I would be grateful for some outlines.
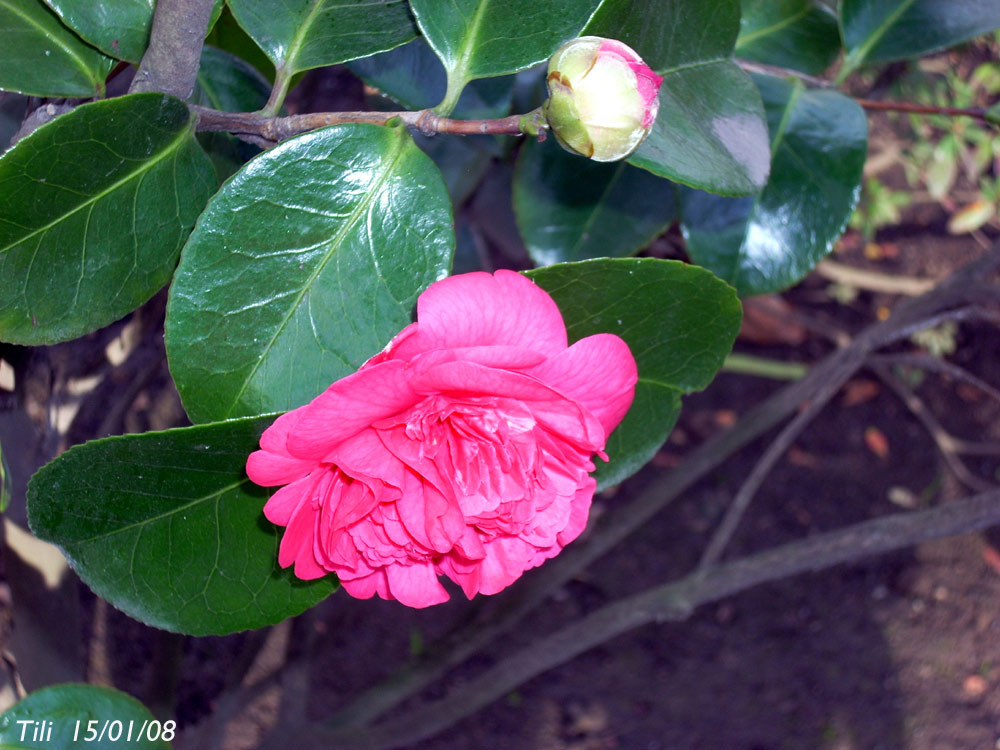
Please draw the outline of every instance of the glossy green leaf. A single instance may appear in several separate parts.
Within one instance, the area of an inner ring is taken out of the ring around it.
[[[82,684],[63,684],[43,688],[32,693],[0,715],[0,748],[7,750],[34,748],[41,750],[72,750],[84,747],[90,750],[118,750],[125,747],[140,750],[170,750],[170,742],[164,738],[164,722],[156,720],[149,709],[130,695],[108,687]],[[165,733],[168,738],[176,736],[176,721]]]
[[[675,0],[665,5],[658,0],[606,0],[586,28],[585,33],[619,39],[630,45],[665,79],[660,89],[659,115],[651,133],[628,161],[653,173],[684,184],[726,195],[744,195],[758,192],[766,182],[768,169],[767,131],[760,99],[751,80],[731,59],[739,27],[739,0]]]
[[[736,55],[744,59],[805,72],[814,75],[821,73],[833,62],[840,50],[840,37],[836,15],[818,0],[742,0],[742,11],[740,33],[736,43]]]
[[[381,54],[350,62],[346,66],[367,83],[408,109],[419,110],[433,107],[444,98],[447,84],[446,73],[440,61],[422,37],[411,42]],[[465,87],[452,115],[457,118],[472,119],[488,119],[502,117],[510,113],[514,82],[514,76],[502,76],[475,81]]]
[[[61,547],[78,575],[99,595],[130,616],[155,627],[195,635],[220,634],[262,627],[299,613],[329,595],[337,586],[334,576],[306,582],[277,567],[278,531],[261,513],[269,491],[252,484],[245,474],[245,461],[273,416],[97,440],[72,448],[34,474],[28,489],[28,518],[34,534]]]
[[[691,66],[729,59],[732,55],[740,24],[740,0],[669,0],[604,0],[583,33],[618,39],[635,49],[647,64],[662,75]]]
[[[513,73],[548,59],[562,44],[578,35],[591,16],[599,0],[445,0],[410,0],[410,6],[425,37],[447,70],[449,111],[462,88],[471,80]]]
[[[408,323],[417,295],[430,283],[447,275],[454,246],[450,201],[440,173],[402,126],[346,125],[323,129],[289,140],[251,161],[213,197],[185,248],[171,290],[166,323],[166,342],[171,371],[188,414],[196,422],[290,409],[307,402],[334,381],[350,373],[379,350]]]
[[[867,122],[863,111],[852,99],[832,90],[806,90],[803,84],[769,76],[755,76],[767,109],[774,155],[770,180],[763,192],[753,198],[730,199],[688,190],[680,196],[682,225],[691,258],[733,285],[744,296],[769,292],[790,286],[807,274],[832,248],[856,205],[866,152]]]
[[[237,22],[228,6],[224,6],[222,12],[206,38],[204,43],[234,55],[247,62],[265,77],[269,82],[273,82],[275,78],[275,70],[274,65],[263,51],[247,34]]]
[[[0,89],[41,97],[87,97],[104,96],[104,79],[115,62],[88,45],[62,24],[56,15],[40,0],[0,0],[0,37],[3,41],[0,51]]]
[[[414,139],[417,144],[434,162],[441,171],[454,207],[461,207],[471,195],[490,169],[496,158],[502,156],[502,148],[494,136],[467,136],[459,138],[443,136],[423,136],[414,133]]]
[[[237,112],[255,111],[263,107],[269,97],[270,85],[256,69],[244,60],[221,50],[204,45],[195,90],[190,100],[196,104],[222,111]],[[260,149],[227,133],[217,132],[198,133],[198,139],[215,166],[220,183],[237,171],[244,163],[258,153]]]
[[[188,109],[180,100],[149,92],[86,104],[36,130],[0,158],[0,340],[24,344],[45,344],[74,338],[113,322],[146,301],[169,280],[183,243],[216,184],[212,166],[196,142]]]
[[[624,162],[602,163],[580,158],[565,151],[552,138],[542,143],[532,140],[524,144],[518,157],[513,186],[513,202],[518,225],[532,259],[538,266],[591,258],[628,256],[640,251],[671,224],[676,215],[675,190],[673,183]]]
[[[148,43],[155,0],[90,0],[84,3],[77,0],[44,0],[67,25],[83,38],[109,56],[136,63],[140,61]]]
[[[712,380],[736,338],[741,318],[741,306],[733,290],[706,270],[679,261],[648,259],[604,259],[553,265],[525,273],[553,296],[563,315],[571,342],[603,331],[621,336],[629,346],[638,365],[639,381],[633,406],[608,443],[609,464],[598,463],[598,485],[605,487],[623,480],[643,466],[656,452],[669,433],[679,412],[681,394],[704,388]]]
[[[228,0],[228,6],[239,24],[264,51],[275,67],[288,74],[339,63],[391,49],[415,38],[416,31],[405,0],[286,0],[278,4],[270,0]]]
[[[844,65],[845,74],[863,64],[914,58],[929,52],[945,48],[1000,27],[1000,0],[842,0],[840,7],[842,35],[847,52]]]
[[[758,192],[766,184],[769,170],[769,156],[767,130],[760,98],[750,78],[732,61],[727,60],[685,69],[667,75],[660,89],[660,110],[652,131],[628,161],[657,175],[688,185],[724,195],[744,195]]]

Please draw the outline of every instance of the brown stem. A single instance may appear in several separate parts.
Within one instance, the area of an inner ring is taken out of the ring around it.
[[[930,105],[922,105],[906,102],[860,99],[855,99],[864,109],[876,111],[890,111],[907,113],[952,116],[965,116],[987,121],[986,114],[987,110],[983,108],[965,108],[945,107]]]
[[[228,113],[196,106],[191,106],[198,117],[197,130],[202,131],[226,131],[240,137],[247,137],[273,144],[299,134],[330,125],[358,123],[385,125],[396,118],[408,127],[427,135],[442,133],[464,135],[521,135],[521,114],[493,120],[455,120],[438,116],[430,110],[379,112],[374,111],[310,113],[281,117],[270,117],[249,113]]]
[[[193,94],[201,53],[213,6],[213,0],[158,0],[155,8],[149,44],[128,92],[160,91],[185,100]]]

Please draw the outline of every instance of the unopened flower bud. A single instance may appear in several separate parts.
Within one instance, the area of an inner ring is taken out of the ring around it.
[[[663,79],[645,64],[636,52],[622,42],[593,36],[584,36],[567,43],[556,52],[549,61],[547,80],[549,98],[545,106],[545,114],[552,131],[561,145],[568,150],[601,162],[620,160],[631,154],[648,134],[655,120],[659,104],[658,91]]]

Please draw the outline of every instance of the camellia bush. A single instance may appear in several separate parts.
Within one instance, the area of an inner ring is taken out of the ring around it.
[[[197,637],[258,629],[298,615],[331,595],[398,600],[398,606],[431,607],[456,594],[472,599],[527,585],[526,571],[540,567],[554,581],[622,539],[658,508],[650,502],[574,558],[569,553],[586,525],[592,496],[642,470],[670,434],[685,395],[706,387],[724,362],[741,324],[741,298],[792,287],[830,252],[858,202],[868,139],[864,106],[838,88],[854,70],[946,48],[1000,26],[1000,1],[974,0],[668,0],[383,0],[376,2],[212,0],[0,0],[0,79],[9,147],[0,158],[0,341],[25,348],[59,344],[117,325],[168,287],[162,331],[170,373],[190,424],[130,435],[93,434],[37,470],[26,493],[31,533],[56,545],[91,591],[139,622]],[[10,711],[0,737],[23,741],[17,718],[57,709],[81,718],[59,724],[65,748],[94,720],[121,719],[151,747],[171,741],[175,732],[125,696],[76,685],[38,691]],[[304,72],[332,66],[364,82],[368,104],[354,111],[286,110]],[[573,648],[526,662],[520,680],[663,611],[629,605],[636,618],[582,623]],[[483,217],[513,215],[524,253],[497,270],[481,252],[491,227],[461,210],[474,199]],[[391,747],[402,730],[341,726],[336,746]],[[870,352],[941,312],[939,300],[864,341]],[[642,255],[656,238],[677,223],[690,263]],[[965,528],[920,516],[893,545]],[[699,573],[709,598],[728,592],[718,548]],[[742,587],[816,564],[816,555],[762,576],[756,567],[739,580]],[[835,388],[844,374],[833,365],[788,398],[810,399],[810,382]],[[430,711],[416,738],[447,726]],[[854,555],[848,537],[826,565]],[[359,721],[372,720],[389,706],[375,703]],[[979,508],[976,524],[997,521]],[[818,78],[838,60],[837,76]]]

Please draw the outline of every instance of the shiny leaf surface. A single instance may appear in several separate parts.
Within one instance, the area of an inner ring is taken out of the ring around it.
[[[108,687],[82,684],[63,684],[43,688],[32,693],[0,715],[0,746],[6,750],[37,747],[41,750],[69,750],[82,747],[94,750],[116,750],[127,747],[136,750],[169,750],[171,744],[162,738],[163,726],[146,707],[130,695]],[[94,735],[88,734],[88,725],[94,728]],[[39,739],[34,738],[34,729],[39,729]]]
[[[821,73],[834,61],[840,49],[840,37],[836,16],[824,5],[816,0],[743,0],[740,33],[736,43],[736,55],[741,58],[771,65],[798,70],[814,75]]]
[[[652,132],[628,161],[653,173],[684,184],[727,195],[744,195],[759,191],[766,182],[768,166],[767,131],[759,96],[748,76],[730,59],[739,29],[740,0],[725,0],[709,3],[698,0],[678,0],[664,5],[658,0],[606,0],[586,28],[585,33],[619,39],[630,45],[665,79],[660,89],[660,110]]]
[[[250,482],[245,473],[245,462],[272,418],[265,417],[157,432],[107,438],[72,448],[34,474],[28,489],[29,525],[37,536],[60,546],[77,573],[96,593],[132,617],[155,627],[196,635],[220,634],[262,627],[299,613],[329,595],[336,587],[335,577],[303,582],[277,567],[278,531],[261,513],[268,493]]]
[[[57,16],[40,0],[0,0],[0,37],[3,41],[0,51],[0,89],[41,97],[91,97],[104,95],[104,78],[111,69],[114,61],[88,45],[62,24]]]
[[[665,3],[660,0],[604,0],[583,33],[617,39],[635,49],[647,64],[662,75],[694,65],[710,63],[731,58],[740,25],[740,0],[673,0]]]
[[[287,141],[247,163],[210,202],[184,250],[169,296],[165,340],[171,371],[188,414],[196,422],[285,410],[301,405],[379,351],[409,320],[416,297],[426,286],[448,274],[454,243],[449,196],[439,171],[401,126],[346,125],[323,129]]]
[[[844,69],[851,70],[863,64],[913,58],[932,51],[945,48],[1000,27],[1000,0],[842,0],[840,7],[842,35],[847,52]]]
[[[518,157],[513,186],[514,209],[522,236],[534,263],[541,265],[603,257],[629,256],[644,248],[674,220],[676,213],[674,184],[624,162],[599,163],[570,154],[556,144],[553,138],[542,143],[532,140],[524,144]]]
[[[687,185],[723,195],[744,195],[758,192],[767,182],[769,163],[767,128],[759,95],[750,78],[732,61],[726,60],[695,67],[668,74],[660,88],[660,110],[652,131],[628,161],[655,174]]]
[[[603,331],[621,336],[629,346],[638,365],[639,381],[633,406],[608,443],[609,464],[598,461],[597,481],[602,488],[619,482],[641,468],[656,452],[669,433],[679,412],[681,394],[704,388],[712,380],[731,347],[740,326],[741,307],[733,290],[704,269],[674,261],[654,259],[600,259],[530,270],[526,274],[552,295],[563,314],[571,342]]]
[[[87,2],[76,0],[44,0],[61,17],[65,24],[90,43],[111,57],[137,63],[141,58],[147,46],[151,27],[155,0],[91,0]]]
[[[598,4],[598,0],[549,0],[540,3],[536,0],[411,0],[410,5],[421,29],[447,70],[449,79],[462,84],[474,79],[502,75],[515,72],[547,59],[565,42],[579,34]]]
[[[228,6],[239,24],[264,51],[274,65],[288,74],[339,63],[391,49],[415,38],[416,32],[405,0],[287,0],[277,3],[267,0],[228,0]]]
[[[109,324],[143,303],[169,280],[181,247],[216,183],[213,168],[193,137],[193,126],[187,107],[177,99],[152,92],[86,104],[41,127],[0,158],[0,315],[0,340],[25,344],[44,344],[70,339]]]
[[[851,99],[835,91],[806,90],[803,85],[768,76],[754,76],[765,102],[774,152],[771,177],[765,190],[756,197],[729,199],[694,191],[683,191],[680,202],[682,225],[691,258],[735,286],[742,296],[764,293],[790,286],[806,275],[829,250],[844,228],[857,201],[867,139],[867,122],[863,110]]]

